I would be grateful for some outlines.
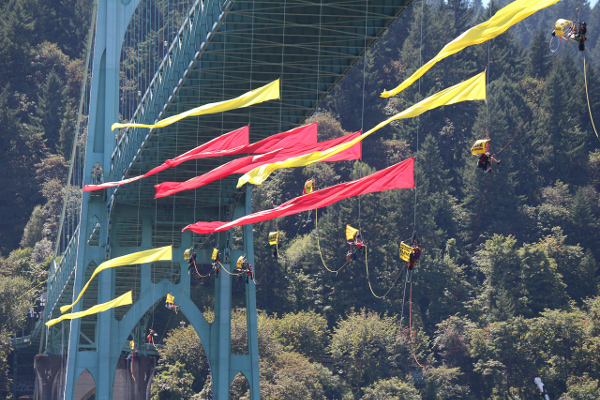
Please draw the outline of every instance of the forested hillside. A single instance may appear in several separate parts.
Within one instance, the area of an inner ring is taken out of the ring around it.
[[[600,259],[600,141],[594,133],[586,99],[583,65],[585,55],[591,110],[600,126],[600,5],[564,0],[530,17],[494,40],[468,48],[435,65],[421,80],[396,96],[385,100],[378,94],[397,85],[460,33],[486,19],[508,1],[484,7],[479,0],[414,1],[412,5],[344,79],[308,121],[319,121],[319,141],[370,128],[427,96],[488,70],[488,102],[465,102],[431,111],[418,118],[395,122],[364,140],[361,162],[321,163],[298,169],[281,170],[253,191],[253,210],[268,209],[300,194],[305,181],[314,176],[320,188],[356,179],[415,155],[416,190],[397,190],[345,200],[321,210],[254,225],[259,333],[262,397],[268,399],[534,399],[541,396],[532,378],[541,376],[553,400],[600,399],[600,301],[598,263]],[[26,314],[35,293],[16,302],[16,297],[45,279],[61,207],[80,88],[85,44],[92,0],[0,0],[0,275],[0,383],[5,390],[10,383],[6,358],[11,351],[9,336],[30,326]],[[164,344],[152,394],[156,399],[211,398],[208,364],[197,335],[174,318],[159,340]],[[572,17],[577,7],[589,27],[585,52],[579,52],[575,43],[565,43],[553,54],[548,46],[555,19]],[[415,233],[424,251],[409,283],[399,253],[400,242],[410,240]],[[478,169],[470,145],[487,136],[500,162],[489,174]],[[361,228],[368,254],[346,265],[346,224]],[[241,307],[232,317],[232,351],[245,351],[245,312]],[[197,304],[212,304],[212,280],[192,277],[193,291]],[[273,258],[267,244],[268,233],[277,230],[281,234],[280,258]],[[244,378],[237,377],[232,387],[232,399],[248,396]],[[243,305],[244,283],[234,282],[234,304]]]

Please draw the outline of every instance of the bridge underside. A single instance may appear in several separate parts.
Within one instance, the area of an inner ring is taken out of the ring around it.
[[[140,152],[132,159],[117,162],[113,160],[111,181],[142,174],[161,163],[229,131],[250,124],[250,143],[302,124],[305,119],[313,114],[317,106],[361,57],[364,52],[413,0],[335,0],[312,1],[294,0],[238,1],[220,3],[221,15],[195,54],[182,64],[189,65],[177,88],[173,88],[161,117],[155,116],[146,119],[151,122],[209,103],[233,98],[276,79],[281,78],[281,99],[221,114],[189,118],[165,128],[140,133],[130,130],[124,134],[142,138],[139,143]],[[235,187],[239,176],[235,175],[196,190],[179,193],[173,198],[158,199],[157,203],[150,201],[154,196],[154,184],[166,181],[184,181],[218,166],[231,159],[220,157],[188,162],[147,179],[120,188],[114,193],[113,205],[118,203],[170,209],[175,206],[178,212],[188,214],[193,207],[197,220],[212,220],[224,217],[217,207],[227,207],[239,192]]]

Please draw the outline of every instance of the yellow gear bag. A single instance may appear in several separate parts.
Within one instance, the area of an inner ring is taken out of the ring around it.
[[[477,140],[472,147],[471,150],[472,155],[476,155],[485,154],[486,152],[487,145],[490,140],[488,139],[483,139],[481,140]]]
[[[212,254],[211,259],[212,261],[216,261],[218,257],[218,252],[219,254],[218,248],[214,248]]]
[[[136,341],[132,340],[130,342],[130,349],[133,350],[135,349],[135,342]]]
[[[403,242],[401,242],[400,253],[399,255],[401,260],[408,262],[413,249],[413,247],[408,245]]]
[[[303,194],[308,194],[313,192],[314,191],[313,184],[313,179],[310,179],[305,182],[305,183],[303,191]]]
[[[279,232],[277,231],[273,232],[270,232],[268,237],[269,245],[271,245],[272,246],[277,245],[278,242]]]
[[[562,19],[558,19],[555,24],[555,34],[558,36],[563,36],[565,32],[564,31],[566,27],[567,29],[569,25],[573,22],[568,20]]]
[[[167,294],[166,299],[166,303],[169,303],[174,304],[174,296],[171,294]]]
[[[359,231],[359,230],[352,227],[348,224],[346,228],[346,237],[347,241],[349,241],[354,240]]]
[[[190,249],[186,249],[184,253],[184,259],[188,260],[190,255]]]
[[[236,266],[238,269],[242,269],[242,264],[245,259],[245,256],[243,255],[239,257],[237,261]]]

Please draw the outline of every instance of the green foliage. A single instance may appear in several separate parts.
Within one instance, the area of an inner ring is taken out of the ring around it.
[[[345,319],[340,319],[333,331],[329,349],[337,368],[343,371],[349,384],[356,388],[361,388],[378,379],[390,377],[394,367],[392,362],[393,356],[399,351],[399,344],[397,340],[398,332],[398,324],[395,317],[381,316],[377,313],[363,309],[359,311],[350,311]]]
[[[154,377],[151,391],[152,399],[161,400],[169,400],[190,399],[193,394],[192,388],[193,378],[192,374],[186,372],[182,364],[178,361],[173,365],[168,366],[165,370]]]
[[[168,371],[179,363],[179,368],[191,376],[190,390],[194,392],[200,392],[205,384],[206,377],[209,373],[209,367],[207,358],[203,347],[197,334],[192,326],[190,325],[171,330],[168,334],[164,342],[164,347],[159,350],[159,370]]]
[[[409,383],[403,381],[396,377],[394,377],[387,379],[379,380],[365,389],[364,394],[359,400],[382,400],[386,399],[393,400],[420,400],[421,398],[416,389]]]

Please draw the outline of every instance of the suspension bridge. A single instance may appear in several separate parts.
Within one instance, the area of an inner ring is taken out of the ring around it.
[[[107,269],[97,276],[73,311],[80,311],[133,290],[133,304],[46,328],[40,320],[32,334],[16,344],[19,355],[35,349],[36,399],[148,399],[156,362],[156,346],[145,339],[150,328],[166,325],[157,309],[168,294],[174,295],[178,308],[199,335],[210,365],[213,399],[228,399],[232,379],[241,372],[247,380],[252,399],[260,399],[255,284],[251,281],[244,287],[248,340],[246,354],[231,354],[232,279],[227,274],[209,278],[215,304],[198,304],[190,290],[191,275],[183,251],[194,247],[199,265],[210,265],[212,248],[217,248],[223,253],[222,265],[231,271],[242,254],[254,265],[252,225],[215,235],[199,235],[180,231],[185,225],[198,221],[229,220],[252,212],[250,188],[236,189],[237,177],[225,178],[201,188],[154,200],[154,185],[164,181],[184,181],[218,166],[232,158],[211,158],[192,161],[131,184],[95,192],[84,192],[80,189],[87,184],[115,181],[143,174],[160,164],[231,130],[250,125],[250,143],[301,125],[395,19],[411,4],[412,0],[204,0],[99,0],[95,1],[84,72],[84,81],[66,193],[53,262],[49,275],[43,321],[61,316],[60,307],[72,303],[99,264],[111,258],[163,246],[173,246],[173,261]],[[161,129],[127,128],[112,132],[109,127],[118,120],[149,124],[202,105],[231,99],[280,78],[280,99],[225,113],[190,118]],[[214,320],[208,321],[199,307],[214,310]],[[128,361],[131,340],[138,350],[138,356]]]

